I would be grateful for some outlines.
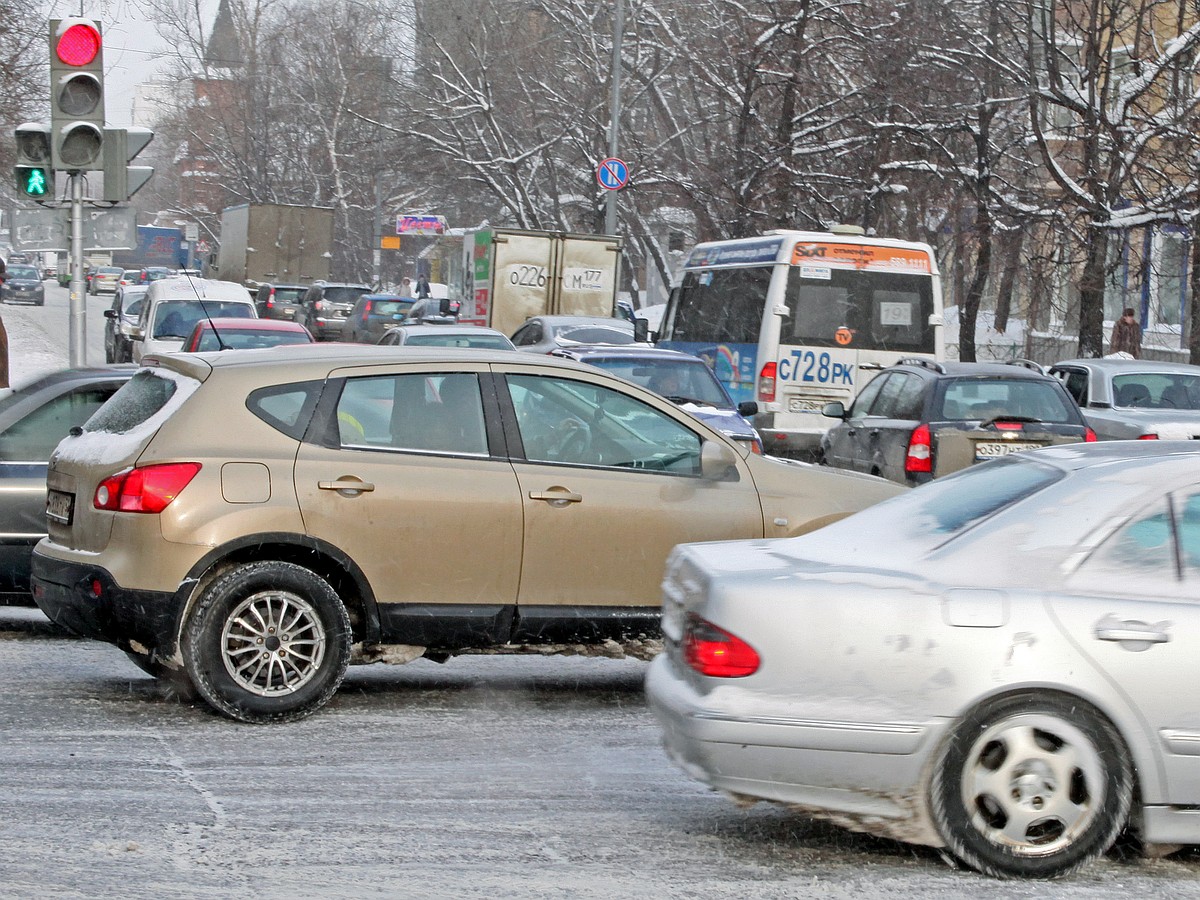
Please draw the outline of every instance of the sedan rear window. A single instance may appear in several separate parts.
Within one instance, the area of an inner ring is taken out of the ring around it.
[[[911,505],[902,506],[907,523],[897,523],[898,533],[923,534],[954,534],[1035,493],[1060,480],[1064,474],[1059,468],[1013,456],[1009,456],[989,463],[978,465],[924,485],[919,489],[923,502],[917,505],[915,517]],[[972,479],[969,490],[963,479]]]

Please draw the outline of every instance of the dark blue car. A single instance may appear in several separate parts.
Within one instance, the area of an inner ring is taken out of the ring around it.
[[[749,401],[735,405],[725,388],[703,360],[682,352],[639,345],[581,345],[552,351],[550,355],[576,360],[601,368],[663,396],[704,422],[734,440],[749,443],[754,453],[762,453],[762,439],[748,419],[757,413],[757,402]]]

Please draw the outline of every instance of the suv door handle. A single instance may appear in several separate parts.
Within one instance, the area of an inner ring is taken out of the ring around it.
[[[572,492],[560,487],[553,487],[545,491],[530,491],[528,495],[530,499],[548,501],[553,505],[561,507],[571,503],[577,503],[582,502],[583,498],[581,494]]]
[[[361,480],[354,476],[344,476],[336,481],[318,481],[318,489],[338,492],[348,496],[364,492],[375,491],[375,485]]]
[[[1171,637],[1167,629],[1171,623],[1165,621],[1152,624],[1135,620],[1120,620],[1113,617],[1107,617],[1096,624],[1094,633],[1097,640],[1117,642],[1170,643]]]

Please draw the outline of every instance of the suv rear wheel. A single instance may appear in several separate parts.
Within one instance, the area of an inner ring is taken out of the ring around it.
[[[182,653],[186,670],[200,695],[219,712],[236,720],[253,723],[282,722],[303,718],[326,704],[339,687],[348,667],[351,647],[351,626],[346,608],[328,583],[310,570],[291,563],[268,561],[239,565],[214,580],[202,593],[183,630]]]

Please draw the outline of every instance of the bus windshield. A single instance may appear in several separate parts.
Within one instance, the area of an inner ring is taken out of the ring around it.
[[[801,267],[792,266],[789,272],[785,298],[788,313],[781,322],[780,343],[820,347],[834,347],[848,344],[857,349],[930,353],[934,352],[934,332],[929,320],[934,304],[931,279],[926,275],[833,269],[824,269],[820,278],[803,277]]]
[[[676,306],[670,325],[672,340],[691,342],[757,344],[773,268],[769,266],[704,269],[686,272],[679,289]]]

